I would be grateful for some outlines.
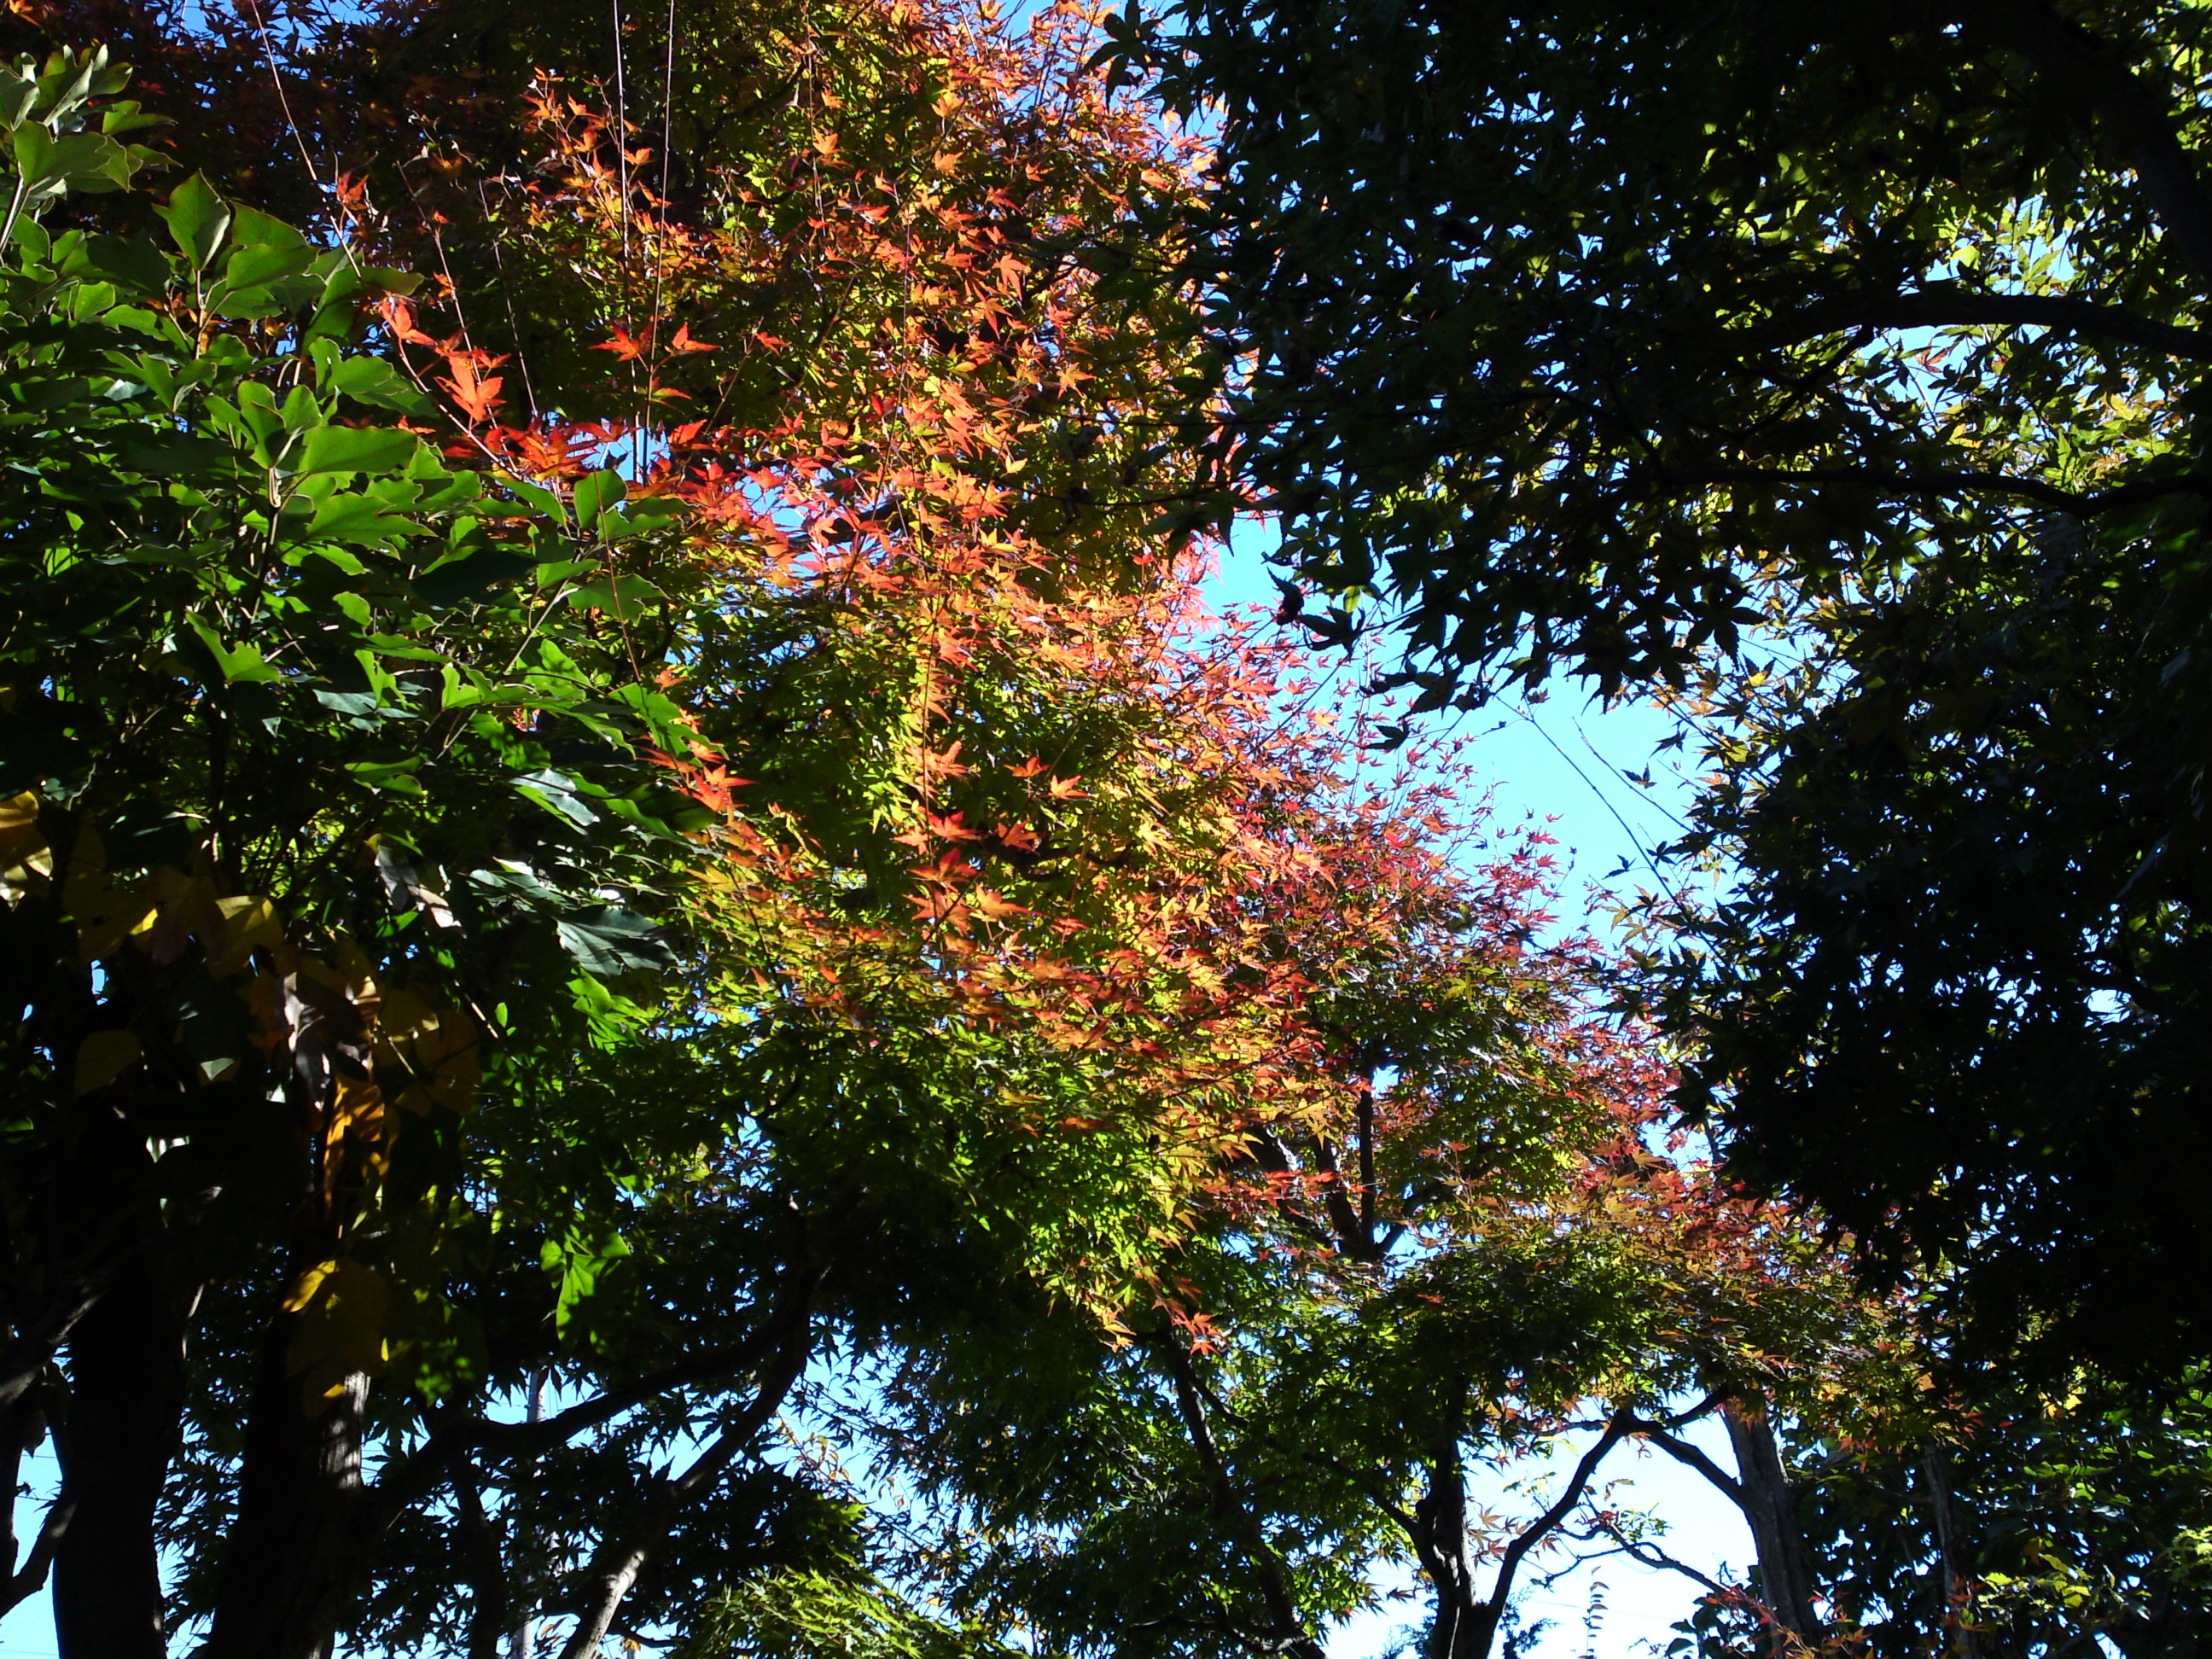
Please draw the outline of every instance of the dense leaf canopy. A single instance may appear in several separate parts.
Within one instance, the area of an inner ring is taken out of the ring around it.
[[[2184,1174],[2203,1162],[2205,702],[2202,307],[2212,272],[2212,203],[2192,159],[2207,123],[2203,11],[2163,3],[1545,6],[1188,0],[1153,25],[1119,19],[1105,56],[1221,125],[1203,251],[1245,476],[1281,517],[1287,574],[1326,604],[1325,635],[1384,617],[1404,625],[1407,678],[1436,705],[1574,672],[1605,695],[1658,695],[1717,778],[1685,849],[1722,858],[1734,896],[1654,952],[1667,1018],[1694,1054],[1684,1101],[1723,1126],[1741,1171],[1823,1205],[1885,1261],[1962,1279],[1984,1350],[2027,1336],[2057,1364],[2081,1350],[2170,1376],[2203,1352],[2208,1211]]]

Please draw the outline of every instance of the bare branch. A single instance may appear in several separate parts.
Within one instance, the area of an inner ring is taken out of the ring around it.
[[[77,1498],[65,1488],[54,1500],[23,1566],[0,1589],[0,1613],[12,1608],[43,1589],[56,1550],[74,1516]]]
[[[1481,1608],[1474,1650],[1476,1655],[1487,1655],[1510,1598],[1513,1580],[1525,1557],[1573,1513],[1597,1468],[1629,1432],[1632,1415],[1624,1408],[1614,1414],[1602,1436],[1577,1462],[1559,1499],[1508,1545],[1503,1554],[1490,1595]]]
[[[1695,1470],[1741,1508],[1746,1501],[1741,1485],[1696,1446],[1668,1432],[1667,1425],[1632,1419],[1628,1431],[1643,1441],[1655,1445],[1679,1462]]]

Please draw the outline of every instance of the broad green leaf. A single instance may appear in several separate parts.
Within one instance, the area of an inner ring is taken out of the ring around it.
[[[518,777],[514,783],[519,792],[550,811],[580,827],[586,827],[598,820],[599,814],[578,796],[572,781],[561,775],[547,769]]]
[[[419,447],[419,440],[411,433],[393,428],[324,427],[308,434],[301,471],[310,472],[349,471],[392,472],[407,465]]]
[[[389,513],[375,497],[346,492],[331,496],[319,506],[305,533],[309,538],[341,540],[364,546],[382,546],[420,532],[419,527],[409,518]]]
[[[580,478],[573,486],[573,502],[576,520],[581,526],[594,526],[602,513],[623,501],[627,492],[627,484],[617,470],[606,469]]]
[[[673,954],[654,935],[654,926],[648,921],[612,907],[603,907],[562,917],[556,921],[556,930],[562,945],[586,971],[600,977],[616,977],[636,970],[665,969],[673,966]]]
[[[128,291],[143,295],[166,292],[173,274],[168,259],[155,246],[142,238],[97,234],[81,239],[61,261],[60,268],[64,275],[110,282]]]
[[[349,356],[337,362],[325,384],[357,401],[427,419],[436,413],[436,404],[420,390],[402,378],[386,360],[371,356]]]
[[[184,620],[206,647],[226,679],[234,682],[265,683],[280,681],[282,677],[266,663],[258,646],[243,641],[234,647],[226,646],[216,630],[198,616],[190,614]]]
[[[233,218],[229,204],[210,186],[202,173],[196,172],[177,186],[167,203],[156,210],[185,257],[195,270],[206,270],[222,246]]]
[[[653,584],[637,575],[620,574],[577,586],[568,595],[568,604],[579,609],[597,610],[624,620],[635,619],[665,601],[665,596]]]

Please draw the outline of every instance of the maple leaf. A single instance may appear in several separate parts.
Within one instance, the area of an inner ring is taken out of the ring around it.
[[[611,341],[594,344],[590,349],[611,353],[625,362],[646,358],[649,350],[649,330],[647,341],[641,341],[630,335],[625,326],[616,325]]]
[[[671,351],[678,354],[711,353],[720,349],[717,344],[693,339],[689,333],[688,324],[680,324],[670,343]]]
[[[435,347],[439,343],[416,324],[414,308],[410,301],[398,295],[386,295],[378,305],[379,313],[397,339],[404,343],[422,344]]]
[[[969,895],[969,901],[975,909],[991,921],[1003,921],[1012,917],[1036,914],[1030,908],[1009,901],[992,890],[978,889]]]
[[[439,378],[437,384],[445,388],[473,425],[490,423],[501,401],[498,395],[504,380],[499,376],[478,376],[479,359],[483,367],[492,367],[505,361],[505,357],[463,351],[448,354],[447,360],[453,374]]]

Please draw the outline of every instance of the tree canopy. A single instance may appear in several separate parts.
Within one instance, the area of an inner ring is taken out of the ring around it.
[[[2192,468],[2194,13],[1989,7],[1798,19],[1718,7],[1185,6],[1161,19],[932,0],[748,0],[717,9],[413,5],[224,15],[94,0],[11,12],[0,288],[0,1443],[11,1471],[50,1440],[60,1480],[9,1547],[0,1603],[49,1590],[64,1657],[532,1652],[1316,1659],[1409,1594],[1428,1659],[1531,1651],[1530,1589],[1615,1558],[1679,1575],[1696,1657],[2193,1652],[2212,1510],[2201,1400],[2203,1205],[2189,1185],[2199,1054],[2199,495]],[[1571,672],[1672,709],[1710,764],[1680,854],[1731,872],[1717,903],[1647,896],[1626,951],[1561,921],[1545,836],[1491,809],[1484,757],[1421,717]],[[1614,1485],[1635,1453],[1675,1461],[1741,1516],[1747,1566],[1710,1571]],[[1207,604],[1224,512],[1280,522],[1289,629]]]
[[[1653,695],[1678,714],[1715,777],[1680,852],[1722,859],[1729,896],[1695,915],[1664,901],[1654,1006],[1688,1047],[1682,1104],[1715,1123],[1744,1176],[1819,1205],[1894,1272],[1911,1261],[1966,1298],[1972,1343],[2182,1376],[2203,1355],[2207,1210],[2183,1174],[2201,1162],[2205,774],[2201,310],[2212,270],[2212,204],[2193,158],[2206,122],[2202,13],[2164,3],[1907,4],[1802,9],[1683,4],[1450,5],[1194,0],[1115,21],[1103,57],[1219,127],[1194,261],[1214,285],[1209,325],[1230,374],[1225,442],[1282,529],[1285,573],[1323,638],[1389,619],[1404,629],[1403,679],[1435,707],[1577,675],[1601,697]]]

